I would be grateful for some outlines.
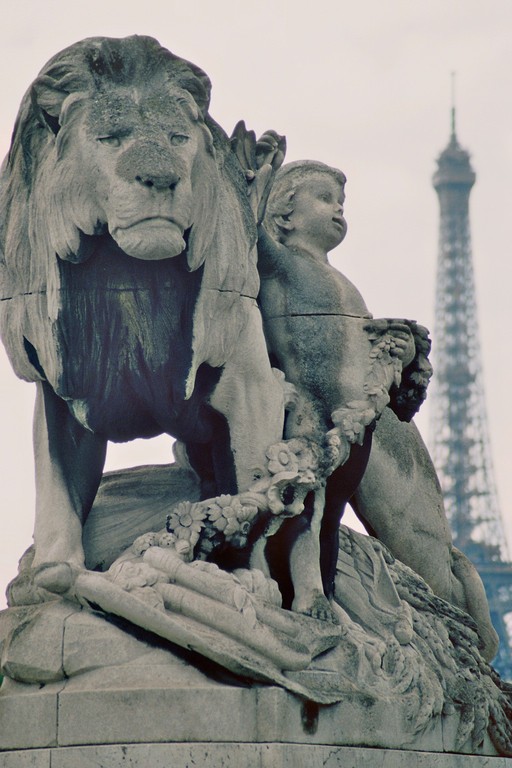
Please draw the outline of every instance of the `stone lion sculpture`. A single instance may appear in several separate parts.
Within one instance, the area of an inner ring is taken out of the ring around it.
[[[1,269],[1,334],[13,367],[20,378],[38,382],[35,425],[36,482],[35,567],[61,560],[83,568],[82,527],[101,480],[107,440],[122,441],[168,433],[185,442],[188,458],[202,479],[204,495],[236,492],[247,487],[266,467],[265,449],[282,436],[283,390],[270,369],[256,298],[259,284],[255,256],[256,229],[246,195],[243,175],[229,149],[229,139],[208,114],[210,83],[204,72],[161,47],[153,38],[135,36],[123,39],[92,38],[73,45],[49,60],[24,98],[2,174]]]
[[[210,82],[202,70],[167,51],[151,38],[136,36],[124,39],[93,38],[74,45],[55,56],[41,71],[22,102],[9,154],[2,171],[0,238],[0,331],[14,369],[21,378],[37,382],[35,437],[37,499],[34,567],[62,561],[83,568],[82,528],[101,481],[107,441],[124,441],[168,432],[185,444],[186,455],[201,480],[201,498],[245,491],[268,470],[268,447],[281,440],[284,416],[282,387],[271,371],[257,303],[256,230],[243,171],[231,150],[229,139],[208,114]],[[482,586],[471,564],[452,547],[435,473],[414,425],[401,424],[387,408],[377,424],[368,468],[351,502],[363,521],[395,554],[421,574],[439,595],[470,612],[477,620],[491,658],[496,646]]]

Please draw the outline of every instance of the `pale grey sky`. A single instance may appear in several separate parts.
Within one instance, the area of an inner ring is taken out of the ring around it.
[[[82,4],[61,0],[19,0],[2,11],[0,154],[5,155],[21,96],[44,63],[60,49],[86,36],[149,34],[175,52],[201,66],[213,80],[212,116],[229,132],[241,117],[258,133],[271,127],[288,136],[288,160],[311,158],[342,168],[348,176],[346,212],[350,232],[332,260],[359,288],[375,316],[411,317],[432,328],[438,221],[437,199],[430,183],[437,156],[449,139],[450,72],[457,71],[458,136],[472,155],[477,181],[471,197],[472,236],[487,400],[493,457],[503,517],[512,543],[512,473],[509,469],[512,416],[508,403],[512,364],[505,340],[509,325],[511,272],[509,211],[512,170],[512,3],[508,0],[391,0],[318,0],[314,3],[259,0],[258,4],[235,0],[144,0],[90,0]],[[34,386],[16,380],[2,350],[0,354],[0,480],[1,484],[0,591],[15,574],[17,559],[30,543],[33,517],[33,469],[31,453],[31,415]],[[161,438],[156,443],[117,447],[110,452],[110,467],[168,460],[170,442]],[[426,407],[417,422],[425,435],[427,430]]]

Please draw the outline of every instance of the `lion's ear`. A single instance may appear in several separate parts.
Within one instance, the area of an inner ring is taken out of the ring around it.
[[[195,68],[197,71],[192,72],[186,71],[178,76],[175,81],[178,86],[189,93],[193,98],[203,117],[206,117],[208,111],[210,100],[211,85],[208,77],[199,68]]]
[[[59,119],[63,103],[69,93],[57,87],[54,80],[47,76],[42,76],[35,81],[31,89],[31,99],[35,114],[40,123],[49,129],[55,136],[60,128],[60,124]]]

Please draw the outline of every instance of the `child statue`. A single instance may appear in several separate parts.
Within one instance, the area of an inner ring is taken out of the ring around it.
[[[329,619],[325,596],[332,597],[338,545],[338,527],[347,499],[369,532],[381,540],[391,552],[424,578],[437,595],[470,614],[477,623],[483,656],[490,661],[497,651],[497,634],[492,624],[483,584],[473,564],[453,545],[438,479],[426,447],[411,420],[424,399],[432,370],[427,356],[431,348],[427,330],[411,321],[373,320],[359,292],[348,279],[328,264],[327,253],[342,241],[347,230],[343,215],[345,177],[342,172],[318,162],[302,161],[286,164],[277,172],[259,231],[260,304],[271,359],[298,391],[299,399],[296,410],[287,414],[285,438],[321,431],[350,443],[350,451],[327,480],[324,500],[318,491],[299,517],[290,519],[267,545],[268,556],[281,582],[288,581],[288,603],[298,610]],[[284,139],[270,130],[255,145],[258,168],[277,167],[284,154]],[[322,584],[310,566],[320,558]],[[390,379],[386,356],[394,363],[394,382]]]
[[[320,443],[340,440],[341,457],[325,488],[312,494],[303,514],[287,521],[267,545],[268,560],[280,584],[289,583],[285,599],[295,610],[323,618],[329,618],[328,598],[332,597],[338,545],[338,528],[344,506],[362,480],[370,452],[373,425],[390,399],[390,391],[399,389],[403,369],[415,361],[416,347],[410,322],[391,320],[373,320],[360,293],[346,277],[328,263],[328,253],[344,240],[347,228],[343,213],[346,178],[341,171],[315,161],[300,161],[285,165],[277,173],[268,201],[263,225],[259,229],[258,264],[261,280],[259,299],[272,364],[281,369],[297,391],[297,402],[286,418],[285,439],[308,438]],[[306,564],[320,561],[321,580],[309,569]]]

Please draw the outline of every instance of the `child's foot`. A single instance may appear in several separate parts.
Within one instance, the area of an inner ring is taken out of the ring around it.
[[[319,620],[330,622],[334,624],[339,624],[339,620],[336,614],[332,608],[329,601],[322,592],[315,591],[310,597],[309,601],[301,600],[300,604],[296,599],[292,605],[292,610],[306,615]]]

